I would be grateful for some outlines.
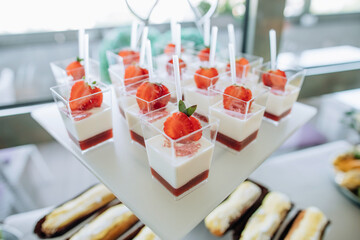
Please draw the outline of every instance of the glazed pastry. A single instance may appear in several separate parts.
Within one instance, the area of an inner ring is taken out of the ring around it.
[[[157,236],[156,235],[151,229],[146,226],[144,227],[143,227],[136,237],[132,240],[159,240],[161,239]]]
[[[316,207],[310,207],[306,209],[299,212],[286,235],[283,240],[304,240],[302,239],[311,240],[321,240],[324,232],[329,222],[325,215]]]
[[[336,177],[335,179],[337,183],[341,186],[342,186],[351,190],[357,189],[360,185],[360,169],[359,148],[358,146],[355,150],[338,156],[334,161],[333,164],[336,171]]]
[[[38,221],[34,231],[39,237],[44,238],[50,238],[62,235],[100,209],[105,206],[116,198],[105,186],[101,184],[97,184],[76,197],[72,200],[68,201],[56,208],[44,217]]]
[[[258,200],[261,194],[261,188],[257,185],[249,181],[245,181],[237,187],[235,191],[222,203],[209,214],[205,219],[205,225],[213,235],[222,236],[229,228],[233,223],[240,219],[245,212]]]
[[[256,211],[250,218],[240,236],[240,240],[270,239],[273,238],[281,224],[285,218],[292,207],[292,204],[289,198],[285,195],[281,193],[277,192],[269,192],[264,199],[260,207]]]
[[[135,224],[138,222],[138,218],[123,204],[119,204],[109,208],[99,215],[88,224],[86,225],[78,232],[71,237],[70,240],[96,240],[100,239],[105,240],[114,240],[118,238]]]

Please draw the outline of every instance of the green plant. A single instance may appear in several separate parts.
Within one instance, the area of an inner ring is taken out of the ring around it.
[[[353,130],[357,133],[359,143],[360,137],[360,111],[358,110],[352,109],[352,110],[345,112],[341,121],[345,126]]]

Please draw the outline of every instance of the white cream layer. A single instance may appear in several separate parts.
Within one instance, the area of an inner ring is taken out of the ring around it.
[[[143,136],[143,134],[141,126],[141,117],[145,116],[140,111],[139,104],[135,104],[130,107],[126,109],[125,113],[128,126],[129,130],[130,130],[141,136]],[[153,122],[151,123],[156,127],[162,130],[162,127],[165,121],[168,116],[163,116],[165,117],[160,118]],[[174,104],[168,103],[167,107],[166,105],[166,110],[170,113],[176,109],[174,108],[176,108]]]
[[[293,105],[296,101],[298,97],[300,90],[298,87],[293,86],[289,84],[289,85],[286,86],[285,92],[281,95],[275,94],[274,92],[270,91],[267,102],[266,107],[266,112],[276,116],[279,116],[292,108]]]
[[[199,89],[195,86],[191,85],[192,86],[185,87],[184,90],[184,97],[186,102],[190,105],[197,105],[197,112],[198,112],[203,115],[208,115],[209,113],[209,107],[222,99],[222,95],[220,94],[216,94],[203,89]]]
[[[110,107],[103,103],[101,107],[97,108],[93,108],[86,111],[81,111],[85,114],[90,113],[89,117],[79,120],[74,120],[69,117],[64,111],[59,111],[62,117],[65,125],[69,133],[79,141],[83,141],[106,131],[112,129],[113,125],[112,124],[112,112]]]
[[[305,210],[305,213],[300,223],[293,233],[291,235],[289,239],[290,240],[321,240],[321,236],[323,230],[327,224],[328,220],[324,214],[317,208],[313,207],[310,207]]]
[[[267,194],[258,210],[251,216],[246,225],[245,228],[241,234],[240,240],[258,240],[263,239],[270,240],[273,236],[280,225],[286,214],[291,208],[291,202],[289,198],[285,195],[281,193],[275,192],[271,192]]]
[[[108,209],[97,217],[92,221],[81,229],[80,231],[70,238],[70,240],[86,240],[95,239],[94,237],[103,231],[109,228],[110,227],[120,219],[123,218],[124,213],[125,214],[131,214],[131,212],[126,206],[122,204],[118,204]],[[95,238],[98,239],[102,239],[100,238]]]
[[[159,240],[161,239],[157,236],[155,234],[151,229],[146,226],[141,229],[141,230],[136,236],[136,237],[132,239],[135,240]]]
[[[223,108],[223,103],[221,102],[210,108],[210,122],[213,117],[220,120],[218,132],[231,138],[239,142],[243,141],[245,139],[255,132],[255,131],[259,130],[262,120],[264,114],[265,108],[261,106],[254,103],[251,107],[251,111],[247,115],[230,111]]]
[[[195,142],[196,144],[200,144],[200,147],[195,154],[191,156],[178,157],[172,156],[173,149],[169,147],[165,147],[164,144],[165,138],[161,135],[157,135],[145,141],[150,168],[151,167],[174,188],[177,189],[181,187],[197,176],[210,168],[214,147],[212,143],[203,136],[199,141]]]
[[[260,187],[253,183],[248,181],[245,181],[237,187],[233,193],[228,197],[228,199],[221,204],[210,213],[205,219],[205,224],[207,228],[214,232],[218,235],[222,235],[229,228],[231,223],[235,220],[241,217],[242,214],[250,207],[254,204],[256,200],[260,197],[261,191]]]
[[[61,227],[69,221],[69,219],[73,219],[77,217],[88,210],[91,206],[97,203],[101,203],[105,199],[109,199],[109,194],[112,201],[115,197],[103,184],[98,184],[76,198],[67,202],[54,210],[47,216],[45,221],[42,225],[42,229],[54,229],[54,233],[60,227]],[[104,205],[108,203],[109,202],[105,202]]]

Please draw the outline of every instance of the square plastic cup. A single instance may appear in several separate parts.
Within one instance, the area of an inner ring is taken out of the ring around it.
[[[81,151],[86,151],[107,141],[112,140],[113,136],[112,110],[111,97],[111,91],[110,87],[100,82],[98,82],[94,85],[102,90],[96,93],[81,97],[76,99],[69,100],[72,86],[76,83],[84,80],[79,80],[77,81],[73,81],[60,85],[51,88],[51,91],[67,131],[70,138]],[[101,105],[85,110],[79,110],[79,107],[92,100],[100,98],[102,94],[102,101]],[[96,80],[90,78],[90,82]]]
[[[251,82],[255,83],[258,82],[258,75],[253,73],[254,69],[259,67],[261,66],[263,62],[263,58],[261,57],[256,56],[243,53],[237,53],[235,57],[236,61],[237,59],[236,66],[236,72],[237,82],[242,83]],[[227,61],[226,70],[230,77],[230,65],[229,61]],[[222,53],[222,57],[228,59],[229,59],[228,52],[228,51]],[[242,59],[244,60],[239,60]]]
[[[209,107],[215,103],[221,100],[221,94],[214,91],[208,90],[211,88],[221,88],[220,84],[228,84],[227,81],[223,81],[219,79],[228,78],[226,73],[221,73],[217,76],[210,78],[199,74],[195,71],[187,74],[186,76],[189,82],[191,83],[184,87],[184,97],[185,101],[192,105],[197,105],[197,111],[194,113],[196,117],[206,122],[208,121]],[[210,87],[203,89],[198,88],[196,84],[195,79],[199,79],[203,84],[206,84]]]
[[[144,137],[142,132],[140,119],[144,115],[152,112],[160,108],[166,109],[166,110],[171,112],[176,108],[174,103],[171,102],[172,99],[176,99],[175,92],[169,92],[169,93],[159,98],[155,99],[151,101],[148,101],[136,96],[136,93],[126,92],[125,91],[121,101],[124,107],[126,103],[127,105],[125,109],[125,117],[130,132],[130,136],[133,142],[145,147]],[[169,83],[163,83],[169,90]],[[161,119],[166,116],[160,115],[156,117]],[[175,88],[173,85],[171,88]],[[148,81],[147,79],[143,82]],[[133,104],[130,106],[128,105]]]
[[[70,81],[74,81],[82,79],[85,75],[85,71],[83,66],[77,68],[67,69],[70,63],[71,63],[77,60],[76,58],[70,58],[68,59],[52,62],[50,64],[52,71],[58,85],[67,83]],[[89,59],[89,74],[95,78],[96,78],[100,80],[100,71],[99,62],[93,59]],[[83,65],[83,61],[81,61],[81,65]]]
[[[286,85],[283,87],[272,86],[270,92],[268,101],[266,106],[266,110],[264,116],[271,122],[276,125],[291,113],[291,110],[298,97],[305,75],[305,70],[301,69],[287,68],[283,68],[283,69],[287,77],[280,76],[269,72],[271,68],[270,69],[270,64],[269,62],[262,65],[258,68],[254,68],[254,73],[258,75],[260,83],[264,85],[264,82],[282,82]]]
[[[225,88],[221,89],[217,88],[211,88],[210,91],[221,96],[221,100],[210,107],[210,120],[215,117],[215,118],[220,120],[219,128],[216,140],[223,145],[232,150],[239,152],[251,143],[255,141],[262,122],[269,93],[269,88],[263,86],[259,84],[238,84],[251,90],[252,94],[252,98],[248,101],[244,101],[224,93]],[[232,85],[231,81],[228,81],[228,86]]]
[[[153,116],[160,114],[156,112],[165,112],[162,108],[151,113],[144,115],[141,120],[149,163],[152,176],[168,190],[176,200],[180,199],[206,182],[208,177],[213,156],[215,141],[219,122],[214,120],[212,123],[205,123],[200,120],[202,128],[176,140],[172,139],[165,134],[163,130],[163,126],[165,121],[172,113],[177,111],[170,112],[166,111],[165,116],[161,122],[154,121]]]

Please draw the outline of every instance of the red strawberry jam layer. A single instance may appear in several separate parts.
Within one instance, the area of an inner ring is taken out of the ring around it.
[[[290,108],[289,110],[288,110],[279,116],[274,115],[265,111],[264,116],[265,117],[277,122],[284,118],[285,117],[290,114],[291,110]]]
[[[181,195],[189,190],[202,182],[207,179],[209,174],[209,170],[207,170],[198,175],[181,187],[176,189],[177,188],[174,188],[163,178],[152,168],[151,167],[151,172],[154,178],[155,178],[168,190],[175,196],[177,197]]]
[[[242,141],[237,141],[219,132],[217,134],[216,140],[221,143],[230,148],[237,151],[241,151],[243,149],[253,141],[256,139],[258,132],[258,130],[257,130]]]
[[[103,132],[92,137],[82,141],[78,141],[74,136],[73,137],[69,131],[68,134],[74,143],[79,146],[81,150],[85,150],[97,145],[108,140],[113,138],[113,133],[112,129],[110,129],[108,130]]]
[[[206,123],[208,123],[208,117],[204,115],[200,114],[196,112],[192,114],[194,115],[193,116]]]
[[[131,130],[130,131],[130,135],[132,140],[138,143],[144,147],[145,147],[145,142],[144,137],[138,134]]]

